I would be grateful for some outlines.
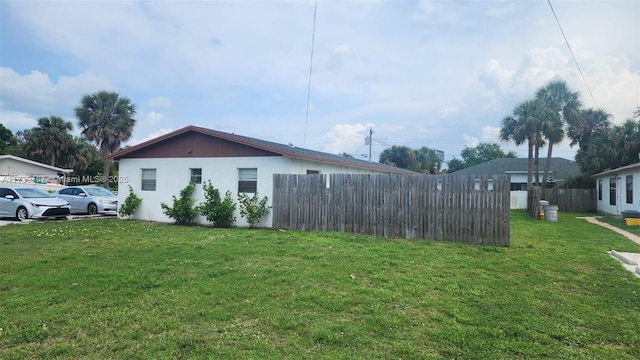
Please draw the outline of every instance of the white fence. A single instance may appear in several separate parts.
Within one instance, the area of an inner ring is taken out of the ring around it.
[[[510,208],[513,209],[527,209],[527,191],[511,191],[510,194]]]

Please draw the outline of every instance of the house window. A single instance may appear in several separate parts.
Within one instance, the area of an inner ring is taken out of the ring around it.
[[[144,191],[155,191],[156,189],[156,169],[141,169],[142,170],[141,183],[141,190]]]
[[[511,191],[526,191],[527,185],[526,183],[511,183],[510,188]]]
[[[191,168],[190,171],[190,182],[196,184],[201,184],[202,182],[202,169],[200,168]]]
[[[257,168],[245,168],[243,169],[239,169],[238,174],[238,193],[256,193],[257,189]]]
[[[633,203],[633,175],[630,175],[626,176],[626,203],[631,204]]]
[[[320,171],[318,170],[306,170],[306,174],[320,174]]]
[[[598,200],[602,201],[602,193],[603,181],[604,180],[600,179],[598,181]]]
[[[616,179],[617,178],[614,177],[610,178],[610,205],[616,205]]]

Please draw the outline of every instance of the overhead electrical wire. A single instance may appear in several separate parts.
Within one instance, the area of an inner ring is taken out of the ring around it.
[[[305,126],[303,142],[303,147],[307,146],[306,145],[306,140],[309,114],[310,100],[311,85],[312,71],[313,58],[315,37],[316,18],[317,8],[317,0],[314,3],[314,12],[313,19],[312,38],[311,43],[310,62],[309,67],[308,90],[306,107]]]
[[[599,108],[598,104],[590,88],[581,68],[580,68],[579,64],[571,47],[561,25],[554,9],[551,3],[551,0],[547,0],[556,21],[558,25],[565,42],[574,61],[584,83],[593,101],[597,108]]]

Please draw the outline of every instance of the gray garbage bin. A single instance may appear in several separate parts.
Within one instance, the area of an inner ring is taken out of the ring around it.
[[[540,200],[539,203],[539,210],[538,212],[540,220],[545,220],[544,207],[548,206],[549,204],[549,202],[545,200]]]
[[[558,209],[559,209],[557,205],[548,205],[544,207],[544,213],[545,221],[553,222],[557,222],[558,220]]]

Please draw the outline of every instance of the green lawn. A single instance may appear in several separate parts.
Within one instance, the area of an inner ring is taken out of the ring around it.
[[[523,212],[513,211],[510,249],[420,240],[400,240],[336,233],[189,227],[111,219],[93,219],[13,225],[0,228],[0,359],[47,358],[94,358],[327,359],[518,359],[637,359],[640,355],[640,280],[606,253],[611,250],[640,252],[640,246],[611,231],[561,212],[557,223],[530,220]]]

